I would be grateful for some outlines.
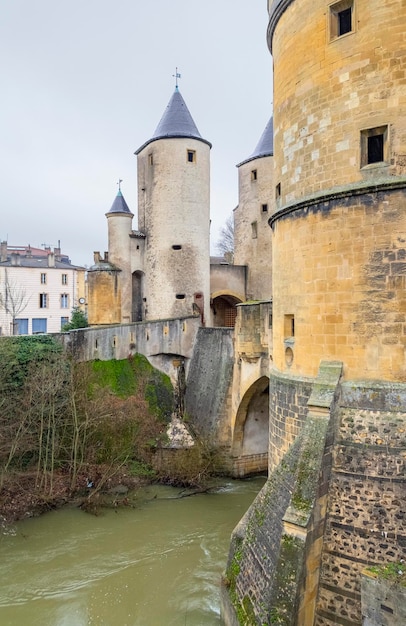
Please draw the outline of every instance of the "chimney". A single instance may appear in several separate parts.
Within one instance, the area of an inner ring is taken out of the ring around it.
[[[94,251],[93,255],[94,257],[94,262],[95,264],[99,264],[101,260],[101,256],[99,251]]]
[[[53,252],[49,252],[48,255],[48,267],[55,267],[55,255]]]
[[[7,261],[7,243],[6,241],[2,241],[0,244],[0,261],[3,262]]]
[[[11,257],[11,265],[14,266],[21,266],[21,259],[20,254],[16,252],[12,252]]]
[[[104,261],[107,262],[109,261],[109,255],[108,251],[105,251],[104,254]]]

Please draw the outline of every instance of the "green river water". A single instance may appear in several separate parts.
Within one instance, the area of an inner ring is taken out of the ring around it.
[[[139,496],[139,505],[135,508],[106,509],[97,518],[71,507],[32,519],[28,519],[0,532],[0,626],[206,626],[220,624],[219,580],[226,563],[231,532],[249,506],[264,483],[264,478],[254,478],[243,481],[226,481],[218,492],[177,499],[180,490],[159,486],[151,486]]]

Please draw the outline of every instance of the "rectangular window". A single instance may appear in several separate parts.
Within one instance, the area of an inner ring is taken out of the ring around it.
[[[256,169],[251,171],[251,181],[256,181],[257,179],[257,171]]]
[[[66,294],[61,294],[60,300],[61,306],[61,308],[69,308],[69,295],[65,293]]]
[[[41,273],[41,275],[40,280],[41,284],[46,284],[47,280],[46,279],[46,273]]]
[[[148,156],[148,162],[151,167],[153,164],[153,155],[151,152]]]
[[[46,333],[47,331],[47,319],[45,318],[33,318],[32,321],[32,333],[35,334],[42,333]]]
[[[275,188],[275,196],[276,200],[280,199],[281,195],[281,183],[278,183]]]
[[[268,212],[268,204],[262,204],[262,212],[264,213]]]
[[[47,308],[48,306],[48,294],[44,293],[40,293],[42,294],[39,294],[39,308]]]
[[[69,317],[61,317],[61,331],[65,325],[69,323]]]
[[[285,339],[289,338],[293,338],[295,335],[295,328],[294,315],[290,314],[284,316],[284,337]]]
[[[188,150],[187,153],[187,160],[189,163],[193,163],[196,162],[196,152],[192,150]]]
[[[257,222],[255,221],[251,223],[252,234],[252,238],[257,238]]]
[[[388,143],[388,126],[382,126],[376,128],[368,129],[361,131],[361,168],[375,163],[389,162]]]
[[[330,39],[335,39],[349,33],[353,32],[354,28],[354,15],[353,17],[354,4],[353,0],[342,0],[330,6]]]
[[[63,285],[67,285],[68,283],[68,275],[66,274],[62,274],[62,283]]]
[[[28,333],[28,318],[24,318],[22,319],[17,319],[15,320],[16,326],[16,334],[19,335],[27,335]]]

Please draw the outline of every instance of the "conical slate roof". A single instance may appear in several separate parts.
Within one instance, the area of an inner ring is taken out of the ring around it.
[[[255,149],[251,155],[246,159],[237,165],[238,167],[252,160],[263,157],[268,156],[273,156],[274,152],[273,139],[273,117],[271,117],[265,128]]]
[[[111,208],[106,215],[113,213],[127,213],[131,215],[133,215],[129,209],[120,189],[119,190]]]
[[[135,153],[136,155],[140,152],[150,143],[159,139],[168,138],[189,137],[200,140],[207,144],[211,147],[211,143],[202,138],[179,90],[176,88],[154,133],[152,137],[139,148]]]

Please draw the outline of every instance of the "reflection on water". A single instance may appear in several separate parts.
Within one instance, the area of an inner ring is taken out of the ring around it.
[[[231,481],[216,493],[177,499],[178,490],[160,486],[149,487],[139,500],[139,506],[134,509],[107,510],[97,518],[76,509],[66,509],[21,522],[0,537],[0,626],[172,626],[202,626],[220,624],[219,607],[219,579],[226,562],[231,531],[247,509],[264,482],[263,477],[242,481]]]

